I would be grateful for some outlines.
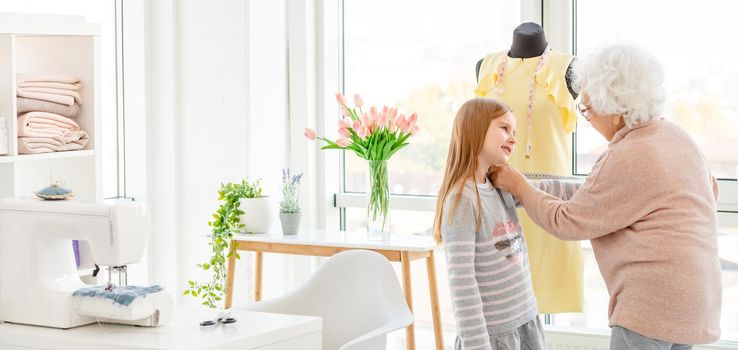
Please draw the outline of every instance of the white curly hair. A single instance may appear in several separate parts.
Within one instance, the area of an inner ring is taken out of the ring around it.
[[[600,114],[621,114],[627,127],[631,128],[639,124],[659,117],[662,113],[666,96],[663,88],[664,74],[662,66],[655,56],[638,46],[621,44],[605,47],[588,57],[575,62],[573,69],[574,77],[574,89],[589,96],[591,107]]]

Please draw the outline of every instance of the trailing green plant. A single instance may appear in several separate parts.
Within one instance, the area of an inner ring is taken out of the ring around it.
[[[289,168],[287,168],[282,170],[282,189],[283,199],[280,203],[280,213],[300,213],[299,200],[299,188],[301,179],[303,175],[302,173],[296,175],[292,175]]]
[[[211,228],[211,240],[208,244],[211,248],[212,255],[208,261],[197,265],[204,270],[211,273],[211,281],[202,283],[192,280],[188,281],[189,287],[182,293],[203,300],[202,304],[211,308],[216,308],[226,292],[225,280],[227,271],[225,261],[233,255],[240,260],[240,255],[234,250],[227,253],[233,234],[242,231],[246,226],[240,222],[239,216],[245,212],[240,209],[240,199],[245,198],[260,198],[262,191],[258,179],[251,184],[246,179],[239,183],[230,183],[222,184],[218,192],[218,200],[222,202],[213,216],[213,220],[207,223]]]

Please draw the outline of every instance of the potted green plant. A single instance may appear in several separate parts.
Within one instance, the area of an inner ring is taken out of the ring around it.
[[[241,232],[246,233],[265,233],[269,231],[272,225],[274,209],[270,197],[262,195],[262,190],[259,184],[260,180],[256,180],[253,184],[244,188],[244,196],[240,197],[241,208],[245,213],[240,216],[241,223],[244,224],[243,228]]]
[[[227,253],[233,234],[242,231],[246,225],[242,220],[247,210],[242,205],[243,198],[261,197],[261,188],[257,179],[253,184],[244,179],[241,183],[230,183],[222,184],[218,192],[218,200],[222,202],[213,216],[213,220],[207,223],[211,228],[211,240],[208,244],[212,252],[209,261],[196,265],[204,270],[211,273],[211,280],[207,282],[188,281],[189,288],[182,293],[202,300],[202,304],[211,308],[216,308],[226,292],[225,280],[227,271],[226,264],[227,259],[233,254],[240,260],[240,256],[234,251]]]
[[[299,204],[299,188],[301,179],[304,174],[291,175],[289,167],[288,169],[283,169],[282,180],[282,189],[283,199],[280,203],[280,220],[283,234],[290,235],[298,234],[301,215]]]

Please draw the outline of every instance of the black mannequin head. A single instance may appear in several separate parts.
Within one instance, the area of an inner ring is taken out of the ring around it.
[[[509,56],[515,58],[526,58],[541,56],[548,45],[543,29],[540,25],[532,22],[528,22],[520,24],[520,25],[514,29],[512,45],[510,51]]]

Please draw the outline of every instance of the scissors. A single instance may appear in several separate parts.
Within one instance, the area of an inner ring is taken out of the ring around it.
[[[237,319],[233,317],[230,317],[232,311],[228,310],[224,310],[219,312],[218,316],[212,320],[207,320],[200,323],[200,326],[206,327],[207,326],[214,326],[218,324],[229,324],[237,322]]]

